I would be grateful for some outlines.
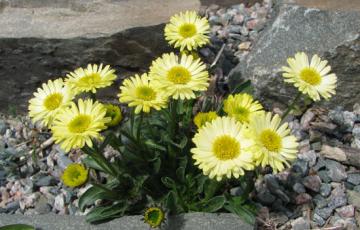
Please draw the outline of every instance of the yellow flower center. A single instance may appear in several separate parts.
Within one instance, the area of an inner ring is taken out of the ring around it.
[[[269,129],[267,129],[263,131],[262,132],[260,135],[260,140],[263,146],[268,150],[274,152],[276,152],[280,150],[282,146],[281,139],[281,137],[275,132]]]
[[[168,71],[167,78],[172,82],[176,84],[184,84],[188,83],[191,79],[191,75],[189,71],[185,68],[181,66],[176,66],[174,67],[173,67]]]
[[[78,80],[78,85],[83,87],[96,86],[100,81],[101,83],[101,77],[99,73],[93,73],[89,75],[83,77]]]
[[[246,121],[246,122],[250,119],[248,119],[250,112],[247,108],[241,107],[236,107],[234,112],[235,112],[237,118],[241,121]]]
[[[304,68],[300,73],[300,78],[307,83],[313,86],[319,85],[321,82],[321,74],[320,76],[319,72],[312,68]]]
[[[195,25],[190,23],[187,23],[180,26],[179,31],[180,35],[185,38],[188,38],[194,36],[196,34],[197,30]]]
[[[150,87],[146,86],[136,87],[136,96],[140,99],[147,101],[150,101],[156,99],[156,92]]]
[[[54,110],[58,108],[62,102],[63,98],[63,95],[59,93],[54,93],[49,95],[45,98],[45,99],[43,104],[47,110]]]
[[[228,160],[236,158],[240,153],[240,143],[234,138],[228,135],[223,135],[221,136],[216,138],[213,144],[213,151],[216,157],[220,160]]]
[[[73,169],[69,171],[69,176],[70,180],[75,181],[81,176],[81,172],[78,171],[78,169],[74,168]]]
[[[79,115],[73,119],[68,125],[68,128],[70,132],[77,133],[81,133],[85,132],[88,128],[91,122],[91,119],[89,115]]]

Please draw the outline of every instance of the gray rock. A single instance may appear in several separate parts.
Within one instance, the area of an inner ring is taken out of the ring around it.
[[[317,196],[314,196],[313,200],[317,208],[323,208],[327,206],[329,202],[329,200],[323,197],[319,194],[315,195]]]
[[[360,185],[358,185],[354,187],[353,190],[360,193]]]
[[[322,217],[315,213],[313,216],[313,221],[316,222],[317,225],[319,226],[323,226],[325,223],[325,221]]]
[[[313,168],[315,171],[319,171],[321,169],[325,168],[326,164],[324,159],[321,157],[319,157],[317,161],[317,162]]]
[[[238,186],[238,187],[231,188],[230,190],[230,194],[233,196],[238,196],[242,195],[244,190],[243,191],[242,187]]]
[[[348,206],[344,206],[340,208],[336,209],[336,211],[340,217],[345,218],[354,217],[355,213],[355,209],[353,205],[346,205]]]
[[[360,124],[355,124],[353,129],[352,130],[353,137],[357,139],[360,139]]]
[[[301,205],[307,203],[311,203],[309,202],[313,199],[312,198],[308,193],[302,193],[300,194],[295,197],[295,201],[297,205]]]
[[[13,213],[20,208],[20,206],[19,201],[13,201],[9,203],[6,205],[6,212],[9,213]]]
[[[304,186],[300,183],[295,183],[292,188],[293,188],[294,191],[298,193],[304,193],[306,191]]]
[[[344,166],[338,162],[333,160],[326,159],[326,168],[327,168],[329,173],[329,177],[330,177],[332,181],[336,182],[340,182],[348,177],[347,176],[346,170]]]
[[[348,176],[347,181],[355,185],[359,185],[360,183],[360,173],[349,173]]]
[[[40,177],[35,183],[35,185],[39,187],[44,186],[49,186],[56,185],[58,180],[55,178],[51,176],[43,176],[45,177]]]
[[[343,206],[347,204],[347,197],[344,191],[344,188],[340,187],[342,186],[337,186],[331,193],[330,200],[328,204],[328,208],[329,207],[333,209]],[[349,189],[348,192],[350,191]]]
[[[241,26],[234,25],[230,25],[228,28],[229,32],[231,33],[235,33],[239,34],[241,29]]]
[[[258,195],[256,196],[260,203],[264,204],[265,205],[269,205],[273,203],[275,201],[276,197],[273,195],[267,190],[263,190],[256,194]]]
[[[300,217],[296,219],[291,223],[292,227],[293,230],[303,230],[310,229],[310,224],[304,217]]]
[[[311,149],[315,151],[320,151],[322,147],[322,143],[320,142],[315,142],[311,143]]]
[[[305,187],[313,191],[318,192],[319,192],[321,185],[321,180],[319,176],[317,175],[311,175],[306,177],[305,177],[302,182]]]
[[[21,215],[8,215],[0,214],[0,226],[16,223],[29,224],[34,226],[39,229],[66,230],[112,230],[119,229],[120,225],[122,230],[148,230],[149,226],[142,220],[142,216],[127,216],[110,221],[109,222],[96,225],[92,225],[85,222],[85,217],[81,216],[57,215],[51,214],[27,216]],[[226,213],[215,214],[209,213],[190,213],[174,216],[170,216],[167,218],[166,229],[198,230],[208,229],[215,230],[221,230],[225,229],[230,230],[251,230],[255,227],[243,222],[237,215]]]
[[[317,208],[313,211],[322,218],[326,220],[327,219],[329,218],[333,211],[333,208],[325,207],[327,208]]]
[[[221,20],[219,16],[215,15],[213,15],[209,17],[209,23],[213,24],[217,24],[217,25],[221,24]]]
[[[298,158],[303,159],[308,162],[309,167],[313,167],[316,163],[316,161],[317,157],[315,151],[313,150],[311,150],[306,152],[302,154],[300,154],[299,153]]]
[[[331,186],[330,184],[322,183],[320,189],[320,194],[324,197],[326,197],[330,195],[331,191]]]
[[[302,159],[298,159],[293,163],[292,167],[292,171],[296,173],[300,173],[303,176],[307,175],[309,169],[308,164],[308,162]]]
[[[283,186],[280,186],[275,176],[270,174],[266,174],[264,178],[265,183],[270,192],[278,197],[283,201],[287,203],[288,201],[289,203],[290,199],[284,192],[284,188],[281,187]]]
[[[360,193],[355,191],[349,190],[347,191],[348,203],[354,206],[358,209],[360,209]]]
[[[37,214],[46,214],[50,212],[51,210],[51,208],[46,197],[42,195],[40,197],[35,204],[35,207],[34,208]]]
[[[5,121],[1,119],[0,122],[0,135],[4,135],[8,127],[8,126]]]
[[[334,110],[329,111],[329,113],[328,115],[331,120],[335,122],[342,131],[351,132],[353,129],[356,118],[356,115],[352,112],[347,111],[343,111],[342,108],[339,107]]]
[[[294,87],[284,83],[281,74],[281,67],[287,65],[286,59],[292,56],[299,51],[304,51],[311,55],[316,53],[328,60],[333,72],[337,74],[339,84],[338,84],[336,96],[327,102],[324,100],[320,102],[333,107],[340,104],[349,107],[360,100],[359,77],[353,77],[360,75],[360,67],[359,63],[360,55],[359,49],[360,39],[359,35],[360,27],[360,13],[352,10],[339,10],[317,9],[309,1],[308,8],[295,5],[286,4],[287,1],[278,1],[274,8],[274,13],[272,18],[254,45],[245,62],[241,62],[232,71],[229,75],[229,85],[234,88],[240,83],[248,79],[252,81],[255,97],[259,99],[266,105],[271,105],[275,102],[285,105],[294,97],[296,91]],[[346,7],[346,4],[341,4],[340,7]]]
[[[61,170],[64,170],[69,164],[73,163],[72,160],[71,160],[66,156],[62,149],[61,151],[56,154],[56,160],[57,164]],[[58,149],[60,149],[59,147]]]

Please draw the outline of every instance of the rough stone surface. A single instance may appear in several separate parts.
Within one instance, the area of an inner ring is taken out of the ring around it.
[[[286,65],[286,59],[299,51],[304,51],[311,55],[316,53],[327,59],[332,67],[332,71],[337,74],[339,80],[336,96],[328,102],[329,106],[334,107],[339,104],[349,107],[360,100],[360,90],[358,86],[360,83],[360,51],[359,53],[360,41],[359,35],[360,27],[360,12],[356,11],[347,11],[341,10],[335,11],[333,7],[329,9],[324,9],[308,8],[294,4],[287,4],[282,1],[278,1],[279,3],[275,7],[273,18],[266,27],[258,40],[248,55],[246,61],[240,62],[236,68],[229,74],[229,85],[235,87],[241,82],[248,79],[252,80],[255,95],[263,102],[267,105],[273,102],[277,102],[281,105],[287,104],[294,96],[295,88],[289,85],[285,87],[281,74],[281,67]]]
[[[140,230],[147,230],[150,228],[141,220],[142,216],[126,216],[103,224],[95,225],[91,225],[85,222],[85,218],[80,216],[63,216],[47,214],[47,215],[26,216],[20,215],[12,215],[0,214],[0,226],[17,223],[30,224],[42,229],[63,230],[105,230],[114,229],[131,230],[135,229]],[[162,229],[201,230],[205,229],[220,230],[224,229],[233,230],[252,230],[253,227],[245,223],[238,217],[232,214],[217,214],[195,213],[194,213],[169,217],[166,224]]]
[[[123,30],[135,27],[140,27],[160,24],[168,21],[169,17],[178,12],[190,9],[195,10],[200,7],[200,2],[196,0],[170,1],[163,5],[163,0],[155,0],[147,1],[145,5],[142,0],[123,1],[115,0],[55,0],[13,0],[9,1],[5,0],[1,0],[0,23],[1,30],[0,37],[10,38],[36,37],[51,38],[59,39],[63,38],[108,36]]]
[[[160,0],[147,1],[145,5],[142,0],[123,1],[113,0],[92,0],[88,1],[78,0],[60,0],[54,1],[46,0],[26,1],[22,0],[6,1],[0,0],[0,56],[5,58],[0,58],[0,81],[7,83],[0,86],[0,112],[7,112],[15,108],[18,112],[25,112],[27,108],[27,102],[37,87],[47,80],[65,76],[65,74],[79,67],[84,67],[89,63],[100,63],[109,64],[116,69],[118,80],[113,87],[101,91],[99,95],[108,100],[116,100],[120,79],[136,72],[145,72],[153,59],[170,50],[163,37],[163,23],[168,21],[172,14],[189,9],[197,10],[200,6],[199,1],[188,0],[182,1],[170,1],[165,4]]]

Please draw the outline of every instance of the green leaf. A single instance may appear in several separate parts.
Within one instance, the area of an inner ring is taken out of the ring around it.
[[[168,210],[174,214],[182,211],[182,208],[177,204],[178,202],[178,198],[175,192],[174,191],[170,191],[167,196],[165,200],[165,205]]]
[[[82,161],[87,167],[97,170],[102,171],[104,172],[103,168],[91,157],[90,156],[86,156]]]
[[[208,177],[202,175],[198,175],[200,176],[196,178],[197,186],[197,193],[202,193],[204,190],[204,185],[207,180],[208,180]]]
[[[254,225],[255,224],[256,214],[254,211],[254,208],[247,205],[238,204],[231,200],[228,201],[230,202],[223,207],[230,212],[235,214],[237,215],[246,222],[252,225]]]
[[[176,188],[176,184],[174,180],[169,177],[162,177],[161,180],[163,184],[167,187],[171,189],[172,188]]]
[[[225,197],[222,194],[221,196],[217,196],[210,199],[202,203],[201,211],[206,212],[215,212],[223,207],[226,201]]]
[[[251,82],[252,81],[248,80],[243,83],[235,87],[231,92],[231,94],[235,94],[240,93],[246,90],[251,87]]]
[[[103,221],[123,216],[125,212],[128,207],[128,205],[124,203],[118,203],[110,206],[102,207],[96,207],[91,210],[86,216],[86,220],[91,223]]]
[[[109,189],[106,188],[106,187],[94,184],[93,185],[93,186],[88,189],[79,199],[78,205],[81,210],[84,211],[85,207],[93,203],[97,200],[100,199],[111,200],[115,200],[118,198],[117,194]]]
[[[204,185],[205,199],[209,199],[214,196],[219,188],[222,184],[222,183],[217,181],[214,179],[210,179],[206,181]]]
[[[149,139],[145,141],[145,143],[148,147],[158,150],[165,152],[166,152],[167,149],[163,146],[156,143],[152,140],[150,139]]]
[[[182,167],[180,167],[176,170],[176,174],[178,178],[181,182],[184,182],[185,180],[185,168],[181,166]]]
[[[8,225],[0,227],[0,230],[34,230],[36,229],[32,226],[23,224],[11,224],[13,225]]]
[[[160,171],[161,165],[161,159],[160,158],[156,158],[156,159],[153,163],[153,168],[155,173],[158,173]]]

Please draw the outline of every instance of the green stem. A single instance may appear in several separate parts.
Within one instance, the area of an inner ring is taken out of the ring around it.
[[[281,118],[284,119],[286,118],[289,113],[293,110],[294,106],[298,101],[300,98],[302,94],[300,91],[299,91],[296,96],[292,102],[288,107],[284,114],[283,114]]]
[[[136,136],[136,140],[140,143],[140,133],[141,133],[140,131],[143,120],[143,111],[142,113],[141,111],[140,116],[137,128]]]

